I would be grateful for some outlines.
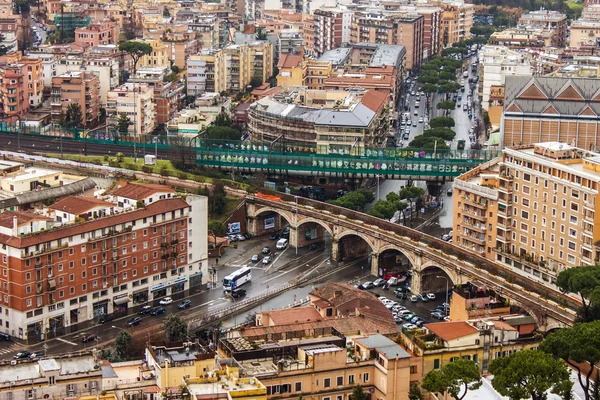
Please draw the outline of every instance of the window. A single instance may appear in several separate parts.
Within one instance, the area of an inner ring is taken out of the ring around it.
[[[34,391],[33,389],[29,389],[25,391],[27,399],[34,399]]]
[[[54,376],[50,376],[48,379],[48,384],[50,385],[54,385],[55,383],[55,378]]]
[[[66,385],[67,387],[67,392],[70,393],[74,393],[75,391],[75,384],[68,384]]]
[[[353,375],[349,375],[348,378],[348,383],[351,385],[355,384],[355,376]]]
[[[324,378],[323,383],[324,387],[326,388],[331,387],[331,379],[329,378]]]
[[[342,376],[338,376],[337,379],[337,383],[336,381],[337,386],[343,386],[344,382],[344,377]]]
[[[302,390],[302,382],[296,382],[295,385],[295,391],[297,392],[301,392]]]
[[[440,367],[440,359],[434,359],[434,364],[433,368],[435,369],[439,369]]]
[[[368,382],[369,380],[369,373],[363,373],[363,382]]]

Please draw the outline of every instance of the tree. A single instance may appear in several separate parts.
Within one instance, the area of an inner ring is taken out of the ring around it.
[[[592,320],[600,318],[600,265],[586,266],[566,269],[559,273],[557,280],[557,285],[562,292],[575,293],[579,295],[582,303],[582,307],[579,311],[579,319],[583,322],[591,322]]]
[[[264,82],[262,78],[258,76],[254,76],[251,78],[250,85],[252,88],[253,89],[262,85]]]
[[[459,358],[445,365],[441,370],[432,370],[423,378],[422,387],[432,393],[442,393],[447,392],[457,400],[462,400],[469,390],[475,390],[482,385],[481,378],[477,364],[473,361]]]
[[[255,36],[256,40],[267,40],[267,33],[263,27],[256,26],[256,34]]]
[[[120,113],[117,122],[117,129],[119,133],[123,134],[127,134],[128,132],[129,126],[133,124],[132,123],[127,115],[123,113]]]
[[[450,101],[444,100],[446,101],[441,101],[437,103],[437,109],[441,109],[446,111],[446,114],[449,110],[453,110],[456,106],[456,104],[454,101]]]
[[[119,332],[119,333],[115,339],[115,351],[120,358],[126,360],[128,355],[128,349],[132,346],[133,342],[133,338],[132,334],[124,330]]]
[[[409,143],[409,147],[413,148],[424,149],[429,149],[446,150],[449,148],[446,144],[444,139],[442,138],[432,136],[418,135]]]
[[[444,127],[451,128],[455,126],[455,122],[453,118],[449,117],[437,117],[429,120],[429,125],[431,128],[435,128]]]
[[[213,236],[214,240],[214,246],[216,249],[217,245],[217,237],[221,237],[225,235],[226,234],[226,230],[225,226],[221,221],[215,220],[210,220],[208,223],[208,233]]]
[[[241,135],[240,131],[234,128],[229,127],[225,126],[211,126],[207,128],[207,136],[209,139],[232,140],[240,140]]]
[[[170,13],[169,9],[166,6],[163,10],[163,17],[167,18],[171,16]]]
[[[422,85],[421,90],[426,93],[434,93],[438,91],[438,86],[434,84],[428,83],[426,83]]]
[[[540,350],[544,351],[562,359],[578,372],[578,379],[580,384],[584,390],[584,396],[586,400],[590,400],[590,392],[592,388],[590,379],[593,371],[593,367],[600,361],[600,320],[591,322],[575,324],[573,327],[561,329],[557,331],[550,333],[544,341],[540,345]],[[583,372],[579,364],[584,363],[588,368],[588,372]]]
[[[442,93],[451,93],[457,91],[461,87],[459,83],[447,81],[442,84],[441,83],[438,90]]]
[[[367,190],[363,189],[352,191],[347,193],[338,199],[332,200],[327,201],[328,203],[353,210],[359,211],[363,211],[366,204],[370,203],[374,201],[374,195],[372,191]]]
[[[367,395],[364,391],[361,385],[356,385],[353,389],[351,394],[350,396],[350,400],[366,400],[368,396]]]
[[[188,334],[188,326],[186,322],[178,315],[174,314],[170,314],[164,320],[163,324],[167,339],[172,342],[184,340]]]
[[[214,124],[215,126],[224,127],[230,127],[232,123],[231,117],[226,113],[222,112],[223,113],[219,113],[215,119]]]
[[[83,116],[81,109],[78,103],[71,103],[67,108],[65,115],[65,126],[69,128],[76,128],[81,127]]]
[[[527,399],[538,400],[544,400],[548,390],[556,394],[570,393],[573,385],[569,378],[569,372],[565,364],[560,360],[553,358],[550,354],[537,350],[526,350],[514,353],[507,357],[496,358],[492,362],[489,369],[490,373],[494,375],[492,385],[501,395],[506,396],[513,400]]]
[[[5,45],[0,44],[0,56],[3,56],[7,54],[8,52],[8,47],[4,46]],[[4,42],[5,38],[6,37],[2,34],[0,34],[0,43]]]
[[[134,75],[137,70],[137,64],[141,57],[151,54],[153,50],[151,45],[143,42],[133,41],[129,40],[129,41],[124,42],[119,45],[119,50],[123,51],[127,53],[132,57],[134,64]]]
[[[423,400],[423,396],[418,384],[417,383],[413,383],[410,388],[408,395],[408,400]]]
[[[401,199],[409,199],[413,200],[416,199],[421,198],[425,195],[425,190],[422,188],[414,186],[406,186],[400,190],[399,194],[398,194]]]
[[[378,200],[366,213],[370,215],[379,218],[383,219],[388,220],[392,218],[397,209],[394,204],[386,200]]]
[[[436,127],[438,128],[433,128],[426,130],[423,132],[423,136],[428,137],[434,137],[441,138],[446,141],[450,141],[454,139],[456,135],[456,134],[452,129],[444,127]]]

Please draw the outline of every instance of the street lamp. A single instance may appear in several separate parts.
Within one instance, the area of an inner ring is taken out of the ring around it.
[[[437,279],[445,279],[446,281],[446,305],[450,305],[448,303],[448,289],[449,281],[447,277],[441,276],[436,276]],[[446,311],[446,307],[444,307],[444,316],[447,316],[448,312]]]
[[[122,331],[125,332],[129,333],[126,329],[122,328],[112,325],[111,328],[117,329]]]
[[[298,255],[298,250],[299,236],[298,227],[296,227],[296,242],[295,240],[296,255]],[[295,201],[296,209],[295,207],[296,215],[296,224],[298,221],[298,196],[295,196]],[[312,238],[312,235],[311,236]]]
[[[377,197],[376,201],[378,201],[380,196],[380,175],[377,175]]]

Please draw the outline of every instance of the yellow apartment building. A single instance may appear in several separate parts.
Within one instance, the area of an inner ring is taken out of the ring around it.
[[[456,244],[496,262],[526,278],[538,281],[550,286],[555,284],[557,275],[564,269],[584,265],[595,265],[600,257],[600,249],[595,245],[600,239],[600,216],[595,214],[599,199],[600,167],[600,157],[583,149],[557,142],[546,142],[506,148],[501,157],[458,177],[455,181],[454,193],[455,199],[454,232]]]
[[[161,390],[161,392],[167,392],[169,388],[179,388],[185,378],[193,378],[205,376],[208,371],[212,370],[215,364],[215,353],[200,346],[194,343],[188,343],[184,346],[170,348],[162,346],[150,346],[145,349],[145,358],[147,361],[147,366],[146,370],[153,373],[156,379],[156,384]]]
[[[239,368],[226,365],[224,369],[213,371],[196,378],[184,378],[184,386],[189,394],[198,400],[228,399],[231,400],[267,400],[267,390],[257,377],[239,377]]]
[[[141,58],[140,59],[137,66],[138,69],[144,67],[154,67],[169,68],[170,66],[169,58],[167,52],[167,46],[159,40],[155,39],[145,38],[140,39],[136,39],[133,41],[142,42],[148,44],[152,47],[152,52],[150,55],[146,55]]]

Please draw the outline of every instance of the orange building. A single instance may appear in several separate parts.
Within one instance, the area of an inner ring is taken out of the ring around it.
[[[28,94],[28,100],[27,100],[29,107],[37,107],[43,102],[43,69],[42,60],[39,58],[28,57],[24,58],[21,52],[12,52],[0,57],[0,63],[6,63],[20,67],[24,77],[24,84]]]
[[[1,100],[0,108],[2,112],[6,117],[6,120],[14,122],[21,121],[21,117],[29,111],[29,92],[27,88],[27,74],[24,73],[22,66],[18,65],[4,64],[0,64],[0,82],[3,82],[0,86]]]
[[[52,118],[57,121],[62,113],[66,113],[70,104],[75,103],[80,106],[83,117],[82,124],[87,127],[91,126],[98,119],[100,108],[100,84],[99,75],[93,72],[83,71],[72,71],[57,77],[52,78],[51,102],[52,112]]]
[[[6,211],[0,215],[0,240],[2,244],[0,302],[4,310],[2,331],[29,342],[43,339],[48,332],[62,333],[65,327],[77,324],[95,323],[106,315],[122,316],[153,300],[167,296],[182,298],[188,289],[199,288],[202,283],[202,262],[192,264],[195,250],[188,247],[188,240],[201,239],[193,234],[202,228],[202,210],[206,211],[206,199],[199,196],[188,196],[186,200],[176,197],[173,189],[159,185],[132,185],[125,186],[112,193],[117,201],[110,201],[81,197],[68,197],[54,204],[44,215],[22,211]],[[199,227],[192,230],[189,221],[192,216]],[[145,207],[134,207],[142,202]]]
[[[82,27],[75,29],[75,43],[88,47],[92,47],[104,44],[117,44],[119,36],[119,27],[116,22],[108,20],[96,22],[91,23],[86,27]]]

